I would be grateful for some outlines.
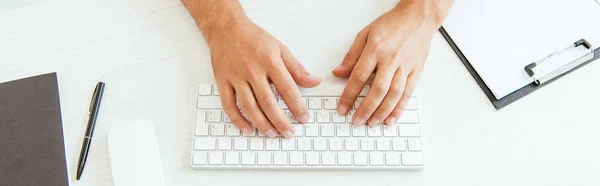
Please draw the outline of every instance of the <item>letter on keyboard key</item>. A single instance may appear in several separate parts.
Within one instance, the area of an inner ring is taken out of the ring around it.
[[[314,110],[318,110],[322,109],[322,102],[321,98],[313,97],[309,97],[308,100],[308,105],[309,109]]]
[[[336,130],[338,138],[339,137],[349,137],[350,135],[350,125],[344,124],[338,124],[340,125],[335,125]]]
[[[353,131],[352,132],[353,136],[358,137],[362,137],[366,136],[366,128],[363,124],[363,126],[355,127],[357,126],[352,126]]]
[[[327,149],[327,139],[323,138],[316,138],[314,139],[313,140],[314,144],[313,147],[315,151],[326,151]]]
[[[406,144],[406,140],[404,139],[395,138],[393,139],[392,140],[392,145],[393,151],[406,151],[407,147]]]
[[[310,115],[309,113],[309,119],[308,123],[314,123],[315,121],[316,115],[315,111],[309,111]]]
[[[368,136],[371,137],[378,137],[382,136],[381,125],[377,125],[379,126],[371,126],[367,127],[368,129]]]
[[[315,137],[319,136],[319,125],[312,124],[309,124],[305,125],[305,135],[308,137]]]
[[[222,109],[222,105],[219,97],[215,96],[201,96],[196,100],[198,100],[198,104],[197,105],[198,109]]]
[[[317,122],[320,123],[330,123],[331,121],[331,117],[329,112],[328,111],[320,110],[321,111],[317,111]]]
[[[401,165],[400,164],[400,153],[388,152],[390,153],[385,153],[386,165],[393,166]]]
[[[203,110],[198,110],[196,115],[196,119],[195,134],[198,136],[208,136],[209,132],[209,127],[206,123],[205,116],[205,111]]]
[[[224,150],[222,151],[231,150],[232,146],[232,139],[230,138],[219,138],[218,141],[218,150]]]
[[[271,165],[271,153],[269,152],[259,152],[258,155],[258,165]]]
[[[324,108],[328,110],[336,110],[337,106],[337,102],[336,98],[329,97],[327,98],[323,98]]]
[[[212,91],[211,88],[211,84],[200,84],[198,88],[198,95],[203,96],[210,96]]]
[[[304,154],[300,152],[292,152],[288,155],[290,155],[290,165],[304,165]]]
[[[221,121],[222,115],[222,111],[220,110],[208,110],[207,113],[208,122],[213,123],[220,123]]]
[[[279,140],[281,139],[277,138],[267,138],[266,141],[266,150],[271,151],[278,151],[280,149],[279,146],[280,142]]]
[[[417,137],[421,136],[420,133],[420,126],[418,125],[405,124],[401,124],[397,126],[399,127],[399,133],[400,137]]]
[[[225,157],[225,164],[228,165],[238,165],[240,162],[240,156],[238,152],[226,152]]]
[[[321,154],[321,157],[322,165],[327,166],[332,166],[336,164],[336,155],[333,153],[329,152],[325,152]]]
[[[352,157],[351,153],[345,152],[341,152],[337,154],[338,165],[343,166],[348,166],[352,164]]]
[[[383,127],[384,129],[383,133],[385,137],[394,137],[398,136],[398,126],[396,125],[391,126],[387,125]]]
[[[334,133],[334,126],[329,124],[323,124],[325,125],[321,125],[321,136],[326,137],[331,137],[335,136]]]
[[[369,156],[370,165],[375,166],[383,166],[384,162],[384,160],[383,153],[373,152],[375,153],[370,153]]]
[[[421,151],[422,149],[422,144],[420,139],[408,139],[408,150],[413,151]]]
[[[211,130],[211,135],[214,136],[224,136],[225,134],[225,128],[224,124],[218,123],[214,124],[210,124]]]
[[[359,143],[358,139],[347,138],[343,140],[345,140],[345,143],[346,151],[357,151],[359,148]]]
[[[391,150],[390,139],[383,138],[381,139],[377,139],[377,150],[380,151],[389,151]]]
[[[296,140],[298,145],[297,149],[300,151],[310,151],[312,148],[312,143],[311,139],[301,138]]]
[[[335,111],[330,111],[330,112],[332,116],[333,123],[345,123],[346,121],[346,116],[341,115]]]
[[[315,152],[308,152],[305,154],[306,158],[306,165],[313,166],[320,165],[320,157],[319,153]]]
[[[294,136],[298,137],[299,136],[304,136],[304,125],[292,125],[295,131],[295,132]]]
[[[194,152],[193,154],[193,158],[192,163],[196,165],[203,165],[207,164],[207,160],[208,158],[206,154],[208,153],[204,152]]]
[[[288,120],[292,123],[300,123],[292,116],[294,115],[290,112],[292,111],[286,110],[284,110],[285,115],[286,115]]]
[[[282,139],[281,144],[282,142],[282,150],[285,151],[292,151],[296,150],[296,139]]]
[[[354,160],[354,165],[359,166],[364,166],[368,165],[368,158],[367,153],[361,152],[357,152],[353,154]]]
[[[221,152],[210,152],[209,155],[209,164],[212,165],[219,165],[223,164],[223,153]]]
[[[406,123],[408,124],[419,123],[419,119],[418,112],[417,110],[404,110],[404,111],[400,117],[396,122],[397,123]]]
[[[243,153],[242,154],[242,165],[255,165],[256,158],[255,157],[255,153],[245,152]]]
[[[366,139],[361,139],[361,150],[364,151],[374,151],[375,149],[375,144],[374,140],[376,139],[372,139],[364,138]]]
[[[264,142],[263,138],[250,138],[250,150],[255,151],[262,151],[264,148]]]
[[[240,130],[235,127],[235,125],[231,124],[225,124],[227,136],[230,136],[235,137],[240,136]]]
[[[220,95],[218,89],[217,85],[213,85],[213,95],[218,96]]]
[[[402,161],[402,164],[406,166],[422,166],[424,163],[423,153],[419,152],[405,152],[407,153],[402,153],[401,157]]]
[[[274,153],[274,165],[287,165],[288,163],[288,157],[286,153]]]
[[[248,143],[247,138],[235,138],[234,141],[234,150],[244,151],[248,149]]]
[[[329,146],[331,151],[342,151],[343,149],[343,139],[339,138],[333,138],[329,139]]]
[[[216,149],[216,140],[215,138],[203,137],[196,137],[194,143],[194,149],[197,150],[207,150],[207,151]]]

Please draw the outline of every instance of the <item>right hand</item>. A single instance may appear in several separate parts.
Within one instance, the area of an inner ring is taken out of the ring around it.
[[[297,85],[304,87],[314,87],[320,83],[320,79],[308,73],[302,65],[296,60],[288,49],[279,41],[254,23],[247,21],[225,30],[220,30],[220,33],[207,40],[210,49],[212,65],[224,110],[232,122],[244,133],[248,133],[253,129],[251,123],[261,132],[270,138],[274,138],[278,133],[287,138],[293,137],[295,132],[291,124],[277,100],[270,87],[270,81],[274,84],[281,97],[288,107],[294,118],[302,123],[308,122],[310,116],[307,107],[302,98]]]

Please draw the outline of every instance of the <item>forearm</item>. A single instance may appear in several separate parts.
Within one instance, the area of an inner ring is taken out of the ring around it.
[[[442,24],[448,12],[454,1],[455,0],[401,0],[395,9],[401,9],[405,11],[411,11],[415,15],[420,18],[423,22],[431,25],[435,29],[439,28]]]
[[[242,8],[238,0],[181,0],[190,13],[198,26],[201,30],[207,42],[211,42],[213,37],[223,34],[227,31],[234,28],[238,25],[243,23],[249,21]]]

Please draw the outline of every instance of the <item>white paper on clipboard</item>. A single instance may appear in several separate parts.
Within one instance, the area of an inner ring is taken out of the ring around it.
[[[587,39],[596,49],[600,43],[600,4],[595,0],[505,0],[501,1],[491,0],[456,0],[444,24],[445,29],[479,75],[490,89],[496,98],[499,99],[531,83],[532,79],[524,70],[524,66],[542,59],[554,52],[581,39]],[[561,66],[571,61],[554,60],[550,66]]]

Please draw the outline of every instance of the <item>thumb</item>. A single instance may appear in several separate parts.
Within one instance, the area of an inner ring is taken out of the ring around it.
[[[337,77],[342,78],[347,78],[350,76],[355,65],[359,59],[367,40],[367,32],[363,30],[363,31],[359,32],[355,39],[355,40],[345,57],[341,64],[333,70],[332,69],[332,74]]]
[[[298,61],[285,46],[281,46],[280,49],[281,47],[282,58],[287,69],[297,85],[301,87],[307,88],[314,87],[320,84],[321,80],[321,79],[315,76],[310,74]]]

